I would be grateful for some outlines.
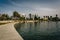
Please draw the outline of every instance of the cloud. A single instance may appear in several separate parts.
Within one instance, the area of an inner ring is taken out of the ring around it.
[[[3,0],[1,4],[0,2],[0,4],[3,6],[0,6],[0,10],[2,10],[2,12],[7,12],[8,14],[11,13],[12,15],[12,12],[16,10],[17,11],[21,13],[22,15],[22,13],[29,14],[30,13],[35,14],[36,13],[41,16],[46,15],[53,15],[57,14],[58,11],[58,15],[60,13],[59,9],[60,11],[59,7],[60,9],[60,1],[58,0],[10,0],[6,1],[6,0],[3,2]],[[57,9],[57,13],[56,11]],[[3,4],[4,5],[2,5],[2,4]],[[1,0],[0,0],[0,1],[1,1]]]

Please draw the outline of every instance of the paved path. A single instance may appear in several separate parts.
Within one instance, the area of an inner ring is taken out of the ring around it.
[[[16,23],[8,23],[10,24],[0,25],[0,40],[24,40],[22,38],[17,32],[14,27],[14,24]]]

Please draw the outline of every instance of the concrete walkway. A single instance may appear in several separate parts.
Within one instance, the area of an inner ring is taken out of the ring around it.
[[[14,27],[14,24],[16,23],[8,23],[10,24],[0,25],[0,40],[24,40],[22,38],[17,32]]]

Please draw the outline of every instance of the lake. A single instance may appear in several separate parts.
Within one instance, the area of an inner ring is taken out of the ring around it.
[[[20,35],[21,35],[24,40],[60,40],[60,22],[50,22],[52,21],[48,22],[45,21],[41,22],[34,22],[22,23],[17,24],[17,28],[16,29]]]

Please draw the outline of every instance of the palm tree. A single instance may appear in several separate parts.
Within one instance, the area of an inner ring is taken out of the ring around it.
[[[29,17],[31,21],[32,17],[32,16],[30,12]]]

